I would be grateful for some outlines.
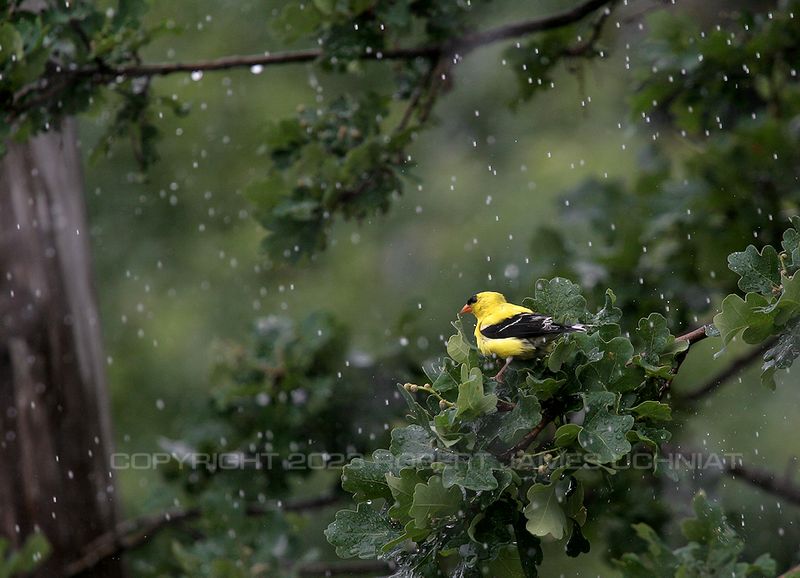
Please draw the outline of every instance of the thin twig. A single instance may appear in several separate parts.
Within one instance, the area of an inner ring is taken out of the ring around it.
[[[720,386],[737,375],[744,369],[753,363],[763,358],[763,353],[774,345],[775,339],[770,339],[758,347],[734,360],[730,365],[708,380],[704,385],[693,391],[678,398],[679,402],[696,402],[715,392]]]
[[[532,429],[528,432],[513,446],[504,452],[501,457],[507,460],[511,458],[519,452],[527,449],[535,440],[544,429],[555,419],[556,415],[553,413],[545,413],[542,417],[541,421]]]
[[[496,406],[498,412],[506,412],[514,410],[515,405],[514,403],[502,399],[498,399]]]
[[[708,337],[706,330],[707,326],[704,325],[700,327],[689,332],[676,337],[676,341],[687,341],[690,345],[700,341]]]

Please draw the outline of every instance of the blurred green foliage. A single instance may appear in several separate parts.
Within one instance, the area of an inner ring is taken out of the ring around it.
[[[26,575],[34,570],[49,555],[51,548],[45,536],[40,532],[34,532],[27,537],[22,545],[16,550],[9,553],[9,544],[7,540],[0,538],[0,578],[10,578],[14,576]]]
[[[418,420],[434,419],[426,444],[452,448],[481,446],[477,422],[490,421],[494,395],[515,399],[491,443],[509,444],[555,404],[561,387],[609,386],[621,395],[611,403],[573,393],[564,400],[593,408],[591,420],[560,431],[561,447],[607,447],[612,460],[632,444],[666,440],[658,382],[669,379],[671,333],[708,319],[726,294],[736,292],[737,275],[723,271],[724,256],[752,242],[779,246],[787,217],[797,213],[797,33],[796,2],[750,6],[757,15],[722,15],[720,5],[674,8],[649,20],[646,40],[623,30],[607,53],[591,40],[595,21],[534,36],[501,52],[488,49],[441,71],[433,53],[406,61],[377,62],[379,54],[398,45],[429,46],[475,30],[536,15],[520,3],[350,2],[272,3],[228,1],[152,5],[124,2],[110,12],[105,4],[56,5],[35,16],[8,2],[0,34],[13,49],[11,58],[0,58],[6,130],[21,138],[53,125],[61,114],[89,110],[82,142],[95,161],[88,172],[90,213],[121,450],[152,451],[161,435],[184,447],[248,453],[270,431],[288,434],[274,443],[284,452],[297,439],[370,448],[385,444],[384,425],[394,421],[391,385],[425,360],[433,390],[456,408],[444,410],[437,400],[411,406]],[[206,472],[199,476],[169,469],[166,484],[155,472],[118,472],[130,514],[170,505],[201,505],[203,541],[177,530],[134,557],[137,573],[223,576],[274,573],[288,555],[303,562],[334,557],[321,538],[325,520],[273,510],[247,517],[246,504],[325,491],[331,476]],[[608,488],[594,478],[583,503],[607,519],[584,519],[580,508],[541,520],[531,505],[524,524],[572,538],[557,546],[521,530],[501,507],[489,506],[468,530],[431,537],[426,553],[466,546],[443,563],[496,575],[522,572],[510,542],[523,542],[544,572],[610,573],[594,544],[605,539],[615,559],[634,522],[647,522],[667,540],[678,501],[665,505],[671,482],[657,474],[619,474]],[[470,369],[465,376],[455,361],[435,361],[444,351],[442,322],[481,286],[527,295],[536,278],[558,275],[578,280],[586,298],[572,285],[536,287],[535,307],[573,304],[557,314],[633,329],[629,335],[596,332],[581,344],[569,340],[514,391],[492,390],[482,362],[458,332],[446,352]],[[344,530],[355,521],[386,539],[405,533],[421,540],[462,501],[519,500],[519,507],[577,490],[570,480],[541,479],[529,498],[488,458],[474,466],[393,472],[384,485],[370,465],[361,481],[353,469],[344,489],[399,502],[377,516],[366,503],[336,519]],[[746,379],[731,398],[676,415],[676,435],[714,447],[744,447],[773,462],[785,457],[783,421],[792,416],[785,392],[767,398]],[[193,60],[233,53],[261,53],[294,47],[319,47],[321,57],[304,69],[178,75],[154,82],[122,77],[99,89],[104,67],[159,60]],[[769,547],[783,568],[796,556],[796,512],[722,481],[726,507],[740,510],[748,560]],[[727,346],[733,354],[749,336],[784,332],[769,361],[775,369],[788,364],[793,348],[791,283],[769,291],[756,279],[745,315],[747,333]],[[210,341],[235,336],[266,310],[280,326],[225,350],[207,389]],[[675,389],[721,367],[702,344]],[[377,544],[348,532],[336,542],[339,553],[372,554]],[[765,271],[773,284],[782,274],[762,252],[754,266],[735,256],[734,271]],[[280,342],[294,352],[283,366],[295,382],[270,374]],[[785,277],[791,277],[796,242],[789,232],[779,261]],[[373,360],[349,379],[331,381],[331,375],[366,355]],[[595,177],[563,196],[559,213],[551,199],[585,175]],[[263,233],[251,224],[252,215],[266,228],[267,259],[254,251]],[[323,323],[336,343],[321,343],[306,329]],[[25,69],[49,81],[22,93]],[[627,439],[606,443],[606,419]],[[314,258],[279,270],[276,263],[303,254]],[[299,389],[308,392],[311,405],[289,403]],[[93,73],[59,75],[70,62]],[[499,539],[487,553],[478,547],[488,534]],[[622,103],[632,93],[634,129]],[[336,312],[337,321],[308,314],[317,309]],[[581,555],[580,570],[557,552]],[[424,487],[415,507],[409,488]],[[630,368],[609,362],[612,356],[630,360]],[[418,422],[401,443],[414,443]],[[362,463],[381,463],[381,451]]]

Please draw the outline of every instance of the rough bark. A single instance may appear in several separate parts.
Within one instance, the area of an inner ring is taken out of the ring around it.
[[[36,576],[60,576],[66,563],[79,557],[84,546],[116,526],[114,479],[108,462],[111,450],[110,424],[104,368],[105,362],[91,273],[80,154],[77,147],[74,121],[66,121],[59,131],[52,131],[22,143],[10,143],[7,154],[0,161],[0,534],[17,547],[37,528],[45,533],[54,551]],[[107,560],[86,576],[120,576],[123,570],[119,560]]]

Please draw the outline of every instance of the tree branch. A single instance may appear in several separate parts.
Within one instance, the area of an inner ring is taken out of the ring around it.
[[[605,23],[612,13],[612,9],[617,0],[612,0],[609,6],[606,7],[592,25],[590,33],[588,37],[577,44],[568,48],[565,54],[571,57],[575,57],[582,56],[593,49],[600,37]]]
[[[800,506],[800,487],[792,482],[790,478],[778,478],[776,474],[767,470],[755,467],[745,466],[742,464],[731,463],[726,465],[725,472],[734,479],[740,479],[745,481],[751,485],[794,504]]]
[[[395,48],[384,51],[375,51],[361,55],[361,60],[407,60],[417,58],[435,59],[444,54],[457,52],[462,55],[479,47],[497,42],[566,26],[579,21],[603,6],[609,4],[614,0],[589,0],[571,9],[554,15],[501,26],[488,30],[464,35],[441,44],[402,48]],[[210,71],[311,62],[322,56],[323,50],[314,48],[286,52],[238,55],[214,59],[189,62],[173,62],[134,64],[112,67],[102,70],[95,66],[82,67],[76,71],[67,71],[63,73],[105,77],[129,77],[158,76],[181,72]]]
[[[127,551],[133,550],[145,544],[165,528],[198,518],[203,513],[199,508],[183,509],[175,508],[156,514],[145,515],[135,519],[122,522],[112,531],[99,536],[84,548],[80,557],[66,566],[63,576],[70,578],[77,576],[95,567],[104,560]],[[341,494],[332,492],[306,499],[291,500],[281,504],[249,504],[246,508],[247,515],[254,516],[263,515],[276,511],[293,512],[310,511],[326,507],[335,503],[341,499]],[[312,576],[317,574],[301,574]],[[339,572],[349,574],[354,572]]]
[[[730,365],[708,380],[704,385],[693,391],[678,398],[679,402],[696,402],[715,392],[721,385],[737,375],[744,369],[754,362],[762,359],[764,353],[775,344],[775,339],[769,339],[758,347],[734,360]]]
[[[144,544],[156,534],[166,527],[184,522],[198,517],[201,513],[199,509],[195,508],[190,510],[174,509],[154,515],[149,515],[119,523],[114,530],[103,534],[91,542],[84,548],[81,556],[66,566],[63,575],[67,578],[78,576],[97,566],[101,562],[122,552],[132,550]]]
[[[502,26],[482,32],[465,35],[453,43],[460,51],[467,52],[478,47],[500,41],[528,35],[539,32],[564,27],[581,20],[598,9],[611,3],[614,0],[590,0],[571,9],[552,16]]]
[[[678,341],[687,341],[691,345],[704,339],[709,336],[706,332],[707,324],[700,327],[689,332],[676,337],[675,339]]]
[[[722,460],[720,470],[734,479],[741,480],[768,493],[783,499],[793,504],[800,506],[800,487],[791,480],[792,469],[788,469],[783,477],[779,478],[776,474],[768,470],[752,466],[747,466],[732,460]],[[662,454],[670,454],[674,456],[700,456],[705,457],[705,453],[687,450],[682,451],[670,444],[666,443],[661,445]]]

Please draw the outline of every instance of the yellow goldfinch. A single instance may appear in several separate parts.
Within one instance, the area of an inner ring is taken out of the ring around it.
[[[551,317],[543,314],[538,314],[527,308],[507,302],[505,297],[500,293],[487,291],[478,293],[470,297],[459,313],[473,313],[477,320],[475,333],[478,349],[485,355],[494,354],[506,360],[505,364],[494,379],[502,383],[503,375],[513,358],[529,359],[543,352],[547,344],[563,334],[586,330],[586,326],[578,324],[568,326],[555,323]]]

